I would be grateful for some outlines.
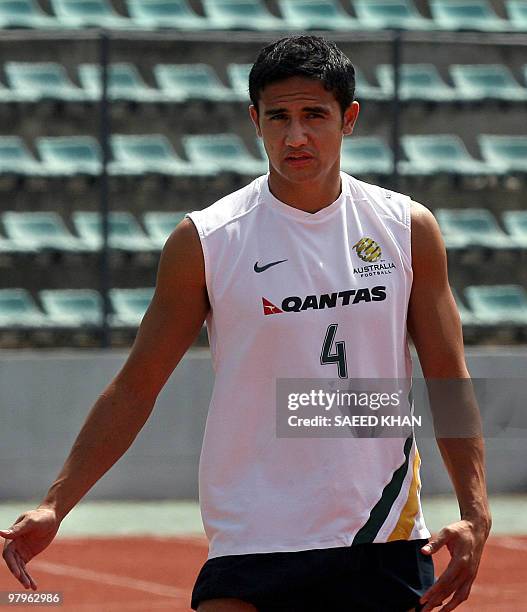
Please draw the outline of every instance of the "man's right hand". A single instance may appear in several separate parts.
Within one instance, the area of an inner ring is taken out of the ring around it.
[[[37,586],[27,569],[26,564],[50,544],[58,531],[60,523],[53,509],[40,507],[39,508],[23,513],[9,529],[0,531],[0,536],[6,539],[3,552],[3,557],[10,571],[25,588],[36,590]]]

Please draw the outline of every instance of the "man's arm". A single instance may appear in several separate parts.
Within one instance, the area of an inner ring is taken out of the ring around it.
[[[172,372],[198,333],[210,307],[206,289],[203,256],[196,229],[189,219],[184,219],[169,238],[162,252],[158,269],[155,294],[139,328],[135,341],[125,364],[94,404],[72,448],[60,473],[37,509],[23,514],[9,530],[0,531],[0,535],[7,538],[3,556],[10,570],[26,588],[37,588],[24,564],[48,546],[56,534],[60,523],[66,515],[89,490],[118,460],[130,446],[150,415],[158,395]]]
[[[416,348],[425,379],[470,379],[465,361],[461,321],[448,281],[446,252],[438,224],[430,211],[420,204],[412,202],[412,261],[414,277],[408,312],[408,329]],[[451,563],[436,583],[423,597],[421,602],[426,604],[422,612],[428,612],[452,595],[451,599],[439,612],[447,612],[454,609],[467,598],[476,575],[484,545],[490,531],[491,519],[487,498],[484,463],[484,443],[481,434],[470,437],[438,437],[437,442],[454,487],[459,504],[461,520],[444,528],[422,551],[427,554],[432,554],[446,544],[452,556]],[[466,405],[467,421],[471,420],[470,411],[474,410],[474,405]]]

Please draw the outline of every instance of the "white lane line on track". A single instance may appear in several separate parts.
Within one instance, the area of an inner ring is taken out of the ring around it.
[[[124,576],[107,573],[61,564],[53,563],[45,561],[33,561],[32,567],[41,571],[55,575],[68,576],[107,585],[125,587],[140,591],[162,596],[188,600],[188,591],[179,588],[148,581],[135,579]]]
[[[523,550],[527,551],[527,541],[513,538],[511,537],[500,537],[489,540],[488,544],[504,548],[518,550]]]

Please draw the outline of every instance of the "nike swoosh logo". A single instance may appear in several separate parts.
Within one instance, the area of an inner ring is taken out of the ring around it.
[[[260,273],[265,271],[271,267],[289,260],[285,259],[283,260],[275,261],[262,266],[259,266],[257,261],[254,265],[254,270],[256,273]]]

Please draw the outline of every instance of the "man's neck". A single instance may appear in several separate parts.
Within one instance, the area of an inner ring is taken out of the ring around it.
[[[280,201],[292,207],[311,213],[315,213],[330,205],[337,200],[341,192],[341,183],[340,172],[328,174],[324,181],[319,180],[311,182],[303,182],[293,183],[285,180],[271,169],[269,177],[269,188],[272,194]]]

